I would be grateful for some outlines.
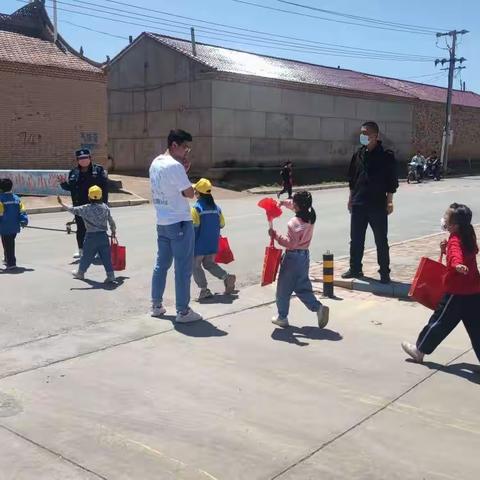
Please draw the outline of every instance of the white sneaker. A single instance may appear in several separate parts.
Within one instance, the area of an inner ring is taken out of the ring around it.
[[[77,252],[73,255],[73,259],[80,259],[82,255],[83,251],[83,249],[79,249],[78,252]]]
[[[406,342],[402,342],[402,349],[417,363],[422,363],[423,361],[424,355],[421,351],[420,352],[416,346],[410,343]]]
[[[199,314],[195,312],[191,309],[188,309],[187,313],[178,313],[176,318],[176,322],[179,323],[192,323],[198,321],[203,320],[203,317]]]
[[[201,290],[198,297],[198,299],[199,301],[205,299],[211,298],[213,297],[213,293],[207,288]]]
[[[74,270],[73,272],[72,270],[72,274],[75,279],[83,280],[85,279],[84,274],[84,273],[77,270]]]
[[[151,316],[154,317],[161,317],[166,314],[167,311],[165,307],[161,305],[153,305],[151,311]]]
[[[236,276],[234,275],[228,274],[224,281],[225,289],[225,294],[230,295],[235,291]]]
[[[288,318],[284,318],[278,317],[273,319],[272,318],[272,323],[282,328],[286,328],[290,326],[289,325]]]
[[[329,321],[329,307],[324,305],[322,305],[317,313],[318,323],[319,328],[325,328]]]

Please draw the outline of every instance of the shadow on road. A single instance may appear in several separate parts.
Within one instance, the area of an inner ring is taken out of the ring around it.
[[[475,384],[480,385],[480,366],[467,363],[463,362],[455,364],[447,365],[442,365],[435,362],[426,361],[422,364],[433,370],[437,370],[446,373],[458,376],[466,379]]]
[[[212,297],[199,300],[198,299],[198,303],[203,304],[233,304],[233,302],[239,298],[237,293],[233,294],[214,294]]]
[[[96,290],[115,290],[119,287],[123,285],[123,283],[131,277],[126,277],[120,276],[116,278],[116,284],[100,282],[88,279],[80,280],[85,283],[91,286],[83,288],[74,287],[69,290],[73,291]]]
[[[337,332],[327,329],[321,329],[317,327],[309,326],[298,327],[294,326],[289,327],[284,329],[280,328],[276,328],[270,337],[274,340],[281,341],[299,346],[308,346],[309,342],[302,341],[302,339],[318,340],[339,341],[344,338]]]
[[[204,338],[209,337],[222,337],[228,335],[228,333],[220,329],[209,322],[204,320],[189,324],[185,324],[177,323],[174,326],[175,330],[184,335],[192,337]]]
[[[16,267],[15,269],[9,270],[3,269],[5,270],[0,270],[0,274],[16,275],[21,274],[28,272],[33,272],[36,270],[35,269],[23,267]]]

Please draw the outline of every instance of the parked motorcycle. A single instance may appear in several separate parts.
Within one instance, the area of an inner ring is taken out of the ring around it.
[[[420,183],[422,182],[422,176],[420,172],[419,166],[415,163],[409,163],[408,165],[407,178],[407,183],[415,182]]]

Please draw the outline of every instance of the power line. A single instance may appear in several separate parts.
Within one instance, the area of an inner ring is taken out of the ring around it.
[[[407,54],[391,54],[386,52],[372,53],[360,51],[351,51],[343,49],[322,47],[317,47],[312,45],[292,42],[281,42],[277,40],[268,38],[249,35],[245,36],[236,33],[223,30],[218,30],[220,34],[214,28],[212,33],[209,29],[205,30],[200,26],[199,31],[206,33],[199,35],[203,38],[225,41],[242,45],[247,45],[268,48],[274,48],[282,50],[295,52],[320,54],[348,58],[358,58],[384,60],[399,61],[427,62],[433,60],[433,57],[421,56],[411,56]],[[91,6],[99,6],[98,4],[81,0],[77,0],[82,4],[91,5],[89,8],[79,5],[74,5],[70,3],[59,0],[58,3],[74,7],[83,10],[88,10],[88,16],[131,25],[157,29],[157,26],[152,27],[151,23],[163,25],[172,26],[170,22],[151,20],[151,16],[129,12],[131,14],[139,16],[146,16],[149,20],[149,24],[126,21],[115,18],[93,15],[92,11],[103,13],[117,17],[137,20],[137,18],[119,13],[92,8]],[[190,29],[190,25],[179,22],[174,22],[176,28],[181,28]],[[73,10],[61,8],[58,10],[81,15],[87,15],[87,14]],[[183,35],[188,33],[183,31],[162,29],[163,30]]]
[[[429,77],[436,77],[445,76],[447,75],[443,72],[436,72],[434,73],[426,74],[422,75],[406,77],[408,79],[424,78]]]
[[[183,20],[192,20],[196,22],[212,25],[245,32],[271,36],[283,39],[294,40],[311,44],[345,48],[354,50],[370,52],[385,53],[400,55],[410,55],[397,52],[383,51],[358,47],[354,47],[340,44],[320,42],[297,37],[277,34],[272,32],[268,32],[251,29],[204,20],[188,16],[175,14],[160,10],[150,8],[116,0],[102,0],[105,2],[129,7],[151,12],[182,19]],[[197,25],[196,28],[200,28]]]
[[[262,38],[258,38],[256,42],[233,39],[234,40],[206,31],[207,34],[198,35],[203,38],[224,41],[228,41],[235,44],[255,46],[259,47],[272,49],[273,48],[286,51],[327,55],[331,56],[349,58],[357,58],[383,60],[400,61],[426,62],[430,61],[427,56],[425,59],[413,57],[399,57],[390,55],[370,54],[365,54],[362,52],[347,52],[336,49],[332,49],[313,47],[305,48],[304,45],[290,44]],[[70,13],[107,20],[119,23],[143,27],[150,29],[156,29],[159,27],[150,24],[133,22],[99,15],[91,13],[92,10],[111,15],[132,18],[126,15],[111,13],[101,10],[77,6],[73,7],[90,11],[87,13],[61,8],[57,9]],[[187,35],[187,32],[183,31],[168,29],[163,28],[164,33],[165,32]],[[158,23],[164,25],[166,22],[156,22],[152,19],[150,22]],[[296,48],[287,48],[282,45],[289,45]],[[183,28],[187,31],[187,27],[177,27]],[[24,0],[16,0],[24,3]],[[67,2],[58,2],[60,3],[67,4]]]
[[[277,0],[278,2],[294,6],[301,8],[320,12],[330,14],[336,16],[362,21],[368,23],[373,23],[381,25],[386,25],[394,27],[399,27],[422,31],[423,32],[435,33],[442,29],[434,29],[434,28],[402,23],[395,22],[391,22],[383,20],[343,13],[334,11],[311,6],[295,2],[288,0]]]
[[[128,40],[128,37],[117,35],[102,31],[90,28],[83,25],[79,25],[75,23],[66,20],[62,20],[62,23],[68,24],[72,26],[86,30],[104,35],[115,38],[124,40]]]
[[[180,22],[126,10],[106,7],[102,5],[84,0],[74,0],[78,3],[95,7],[99,7],[103,10],[96,8],[88,8],[90,10],[126,18],[132,18],[131,15],[138,17],[145,17],[150,22],[169,26],[173,23],[176,28],[181,27],[189,28],[193,25],[198,31],[210,34],[213,33],[219,33],[237,38],[263,42],[267,41],[272,44],[297,48],[304,48],[315,49],[322,53],[326,52],[344,54],[352,54],[356,57],[374,58],[390,60],[394,60],[399,59],[403,60],[428,61],[433,60],[433,57],[422,55],[383,51],[353,47],[343,45],[318,42],[292,37],[281,36],[265,32],[257,32],[263,36],[241,34],[222,29],[207,27]],[[291,42],[287,42],[271,38],[272,36],[295,39],[299,41]],[[85,9],[85,7],[58,0],[58,3],[81,9]],[[113,0],[105,0],[114,3],[124,4]],[[226,26],[226,28],[235,28],[230,26]]]
[[[260,8],[272,11],[275,11],[303,17],[323,20],[338,23],[376,29],[423,35],[431,36],[433,32],[427,32],[417,31],[412,29],[387,27],[388,26],[372,25],[352,22],[344,20],[336,20],[331,18],[299,12],[292,10],[288,10],[280,8],[270,6],[262,5],[261,4],[244,0],[231,0],[237,3],[243,4]]]

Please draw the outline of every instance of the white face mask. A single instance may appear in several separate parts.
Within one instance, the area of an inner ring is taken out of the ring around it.
[[[442,231],[447,231],[447,223],[444,217],[442,217],[440,223],[440,224]]]
[[[369,139],[368,135],[362,134],[360,134],[360,144],[364,146],[367,146],[369,143]]]

